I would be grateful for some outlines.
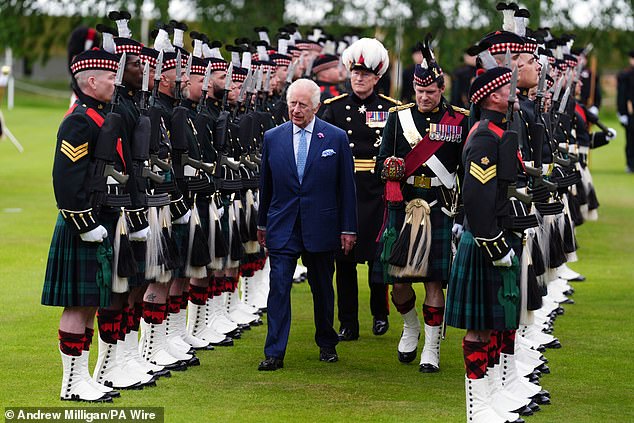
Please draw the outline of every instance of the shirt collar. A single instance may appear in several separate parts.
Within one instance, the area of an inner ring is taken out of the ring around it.
[[[302,129],[305,129],[307,133],[312,134],[316,120],[314,116],[310,123],[304,128]],[[301,128],[293,123],[293,134],[296,134],[301,131],[302,128]]]

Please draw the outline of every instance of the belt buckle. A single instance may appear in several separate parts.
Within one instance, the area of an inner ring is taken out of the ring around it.
[[[431,188],[431,179],[430,177],[422,176],[415,176],[414,181],[414,186],[418,188]]]

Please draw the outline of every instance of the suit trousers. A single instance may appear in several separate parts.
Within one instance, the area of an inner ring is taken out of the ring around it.
[[[334,252],[307,252],[302,242],[301,225],[298,217],[289,240],[282,249],[274,250],[269,250],[270,270],[270,288],[267,305],[267,319],[268,329],[264,351],[266,357],[284,358],[289,336],[291,321],[291,301],[290,296],[293,275],[298,259],[301,255],[303,263],[307,268],[307,276],[313,299],[315,328],[315,342],[321,348],[328,350],[334,350],[338,342],[337,334],[333,328],[334,318],[334,291],[333,286],[334,262]]]
[[[630,122],[626,128],[626,145],[625,149],[626,159],[626,164],[630,171],[634,171],[634,122]],[[634,120],[634,115],[629,115],[629,120]]]
[[[346,328],[356,333],[359,333],[358,306],[358,288],[357,263],[344,260],[336,260],[336,279],[337,295],[338,317],[342,329]],[[389,304],[387,295],[388,285],[374,280],[376,272],[372,271],[374,266],[374,262],[368,262],[368,282],[370,290],[370,309],[372,316],[380,320],[386,319],[389,313]]]

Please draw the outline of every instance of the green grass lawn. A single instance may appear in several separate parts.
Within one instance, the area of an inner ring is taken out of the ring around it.
[[[360,272],[361,337],[357,342],[339,344],[340,361],[334,365],[318,362],[318,351],[313,340],[312,303],[307,283],[293,286],[293,325],[284,369],[273,373],[257,372],[257,364],[262,358],[266,326],[248,331],[234,347],[199,353],[202,365],[158,382],[155,388],[123,393],[116,406],[165,406],[166,422],[222,421],[273,422],[283,421],[464,422],[464,372],[461,348],[462,331],[450,329],[442,346],[442,373],[429,375],[419,373],[417,362],[404,366],[397,361],[396,350],[402,324],[399,314],[390,315],[391,328],[384,337],[372,336],[364,267]],[[580,262],[571,266],[585,275],[588,282],[576,283],[575,305],[566,306],[566,314],[557,320],[555,332],[564,348],[546,352],[552,372],[542,378],[542,385],[552,393],[552,405],[526,420],[533,423],[565,421],[584,422],[634,421],[634,360],[630,357],[634,346],[632,283],[634,276],[631,254],[634,249],[632,222],[634,215],[634,175],[624,174],[624,138],[622,134],[608,146],[592,153],[591,165],[601,206],[599,221],[586,223],[577,230]],[[3,294],[0,309],[0,406],[63,406],[58,398],[62,364],[57,349],[57,327],[61,309],[40,306],[40,295],[47,254],[56,214],[50,175],[57,127],[68,104],[34,97],[21,98],[13,111],[3,110],[7,124],[26,150],[20,155],[6,138],[0,142],[0,289]],[[613,117],[605,117],[610,127],[618,125]],[[419,287],[417,308],[425,295]],[[90,361],[96,362],[96,347]]]

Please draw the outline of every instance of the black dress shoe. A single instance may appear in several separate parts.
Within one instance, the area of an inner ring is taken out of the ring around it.
[[[533,411],[527,406],[525,406],[511,411],[517,413],[521,416],[529,416],[533,415]]]
[[[322,349],[324,348],[320,349],[320,353],[319,360],[324,362],[333,363],[338,361],[338,354],[337,354],[335,349]]]
[[[258,369],[260,371],[274,371],[283,368],[283,360],[278,358],[272,357],[267,357],[266,359],[261,362],[260,363]]]
[[[532,397],[532,400],[536,403],[540,405],[550,405],[551,403],[550,398],[544,395],[540,395],[539,393]]]
[[[233,346],[234,344],[234,340],[230,337],[226,336],[224,340],[221,341],[216,343],[213,343],[210,345],[222,347],[226,347]]]
[[[424,373],[435,373],[439,372],[439,367],[436,366],[430,363],[424,363],[419,365],[419,372]]]
[[[417,347],[414,351],[410,352],[402,352],[397,350],[398,354],[398,360],[402,363],[409,363],[415,360],[417,356]]]
[[[553,349],[557,349],[562,348],[562,346],[560,342],[556,337],[554,340],[548,343],[543,345],[546,348]]]
[[[351,341],[358,340],[359,336],[359,335],[358,331],[354,331],[348,328],[341,328],[339,333],[338,336],[339,341]]]
[[[384,318],[373,318],[373,325],[372,330],[374,335],[379,336],[385,334],[389,328],[389,322],[387,318],[388,317]]]

